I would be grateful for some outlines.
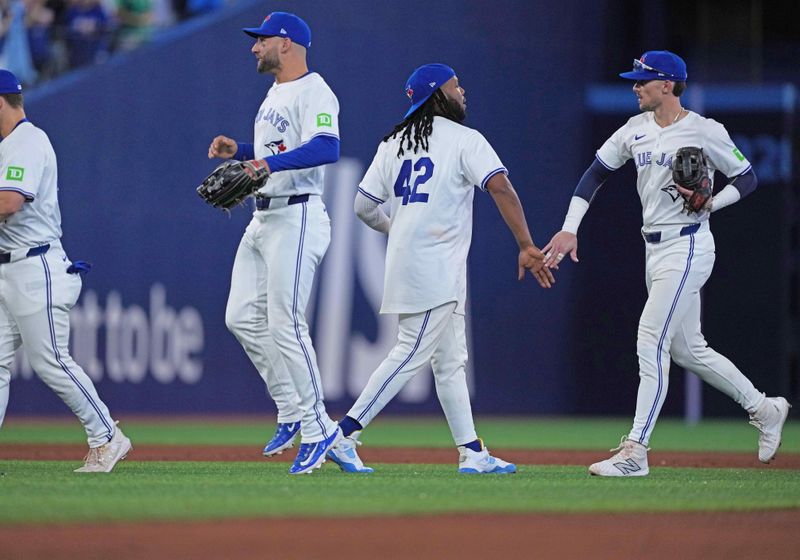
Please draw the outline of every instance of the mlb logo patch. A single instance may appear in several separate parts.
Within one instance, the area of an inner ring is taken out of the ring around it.
[[[9,166],[7,170],[6,180],[19,181],[23,181],[24,173],[24,168],[18,167]]]

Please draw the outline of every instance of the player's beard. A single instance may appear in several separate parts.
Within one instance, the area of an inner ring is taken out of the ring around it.
[[[466,117],[466,112],[464,107],[457,101],[449,97],[440,90],[435,95],[436,113],[458,123],[463,123]]]
[[[280,68],[280,62],[277,53],[271,52],[266,52],[263,57],[258,59],[257,67],[257,71],[262,74],[267,73],[275,74]]]
[[[447,98],[447,102],[451,113],[455,121],[459,123],[463,123],[466,118],[466,111],[464,107],[459,103],[455,100]]]

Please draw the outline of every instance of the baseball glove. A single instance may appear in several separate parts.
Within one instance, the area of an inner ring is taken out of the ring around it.
[[[198,195],[211,205],[215,207],[227,210],[241,203],[246,198],[262,187],[269,177],[269,170],[264,160],[250,160],[248,161],[227,161],[218,166],[202,183],[197,189]]]
[[[707,163],[702,148],[694,147],[682,147],[677,151],[673,160],[672,173],[673,182],[686,189],[693,191],[691,196],[685,197],[684,208],[687,214],[698,213],[702,212],[713,194]]]

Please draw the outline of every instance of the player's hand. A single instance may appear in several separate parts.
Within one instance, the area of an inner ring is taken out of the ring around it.
[[[209,146],[208,155],[208,159],[217,158],[230,159],[235,155],[238,149],[238,145],[236,141],[225,136],[220,135],[214,138]]]
[[[685,188],[680,185],[675,184],[675,187],[685,200],[689,200],[694,192],[693,190]],[[713,197],[710,197],[700,212],[707,211],[711,211],[712,209]]]
[[[525,275],[525,270],[528,269],[540,285],[544,288],[550,288],[555,281],[552,272],[544,266],[544,254],[536,246],[532,245],[520,250],[518,261],[518,280],[523,280]]]
[[[549,269],[558,269],[561,262],[565,255],[569,254],[571,258],[574,262],[579,262],[577,255],[577,235],[563,230],[553,236],[550,242],[544,248],[545,258],[544,265]]]

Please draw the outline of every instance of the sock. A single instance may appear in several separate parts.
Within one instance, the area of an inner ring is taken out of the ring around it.
[[[477,439],[473,441],[462,445],[465,447],[475,452],[480,452],[483,448],[482,443],[480,439]]]
[[[345,416],[339,423],[339,426],[343,433],[344,437],[350,436],[354,432],[363,429],[363,426],[356,420],[349,416]]]

